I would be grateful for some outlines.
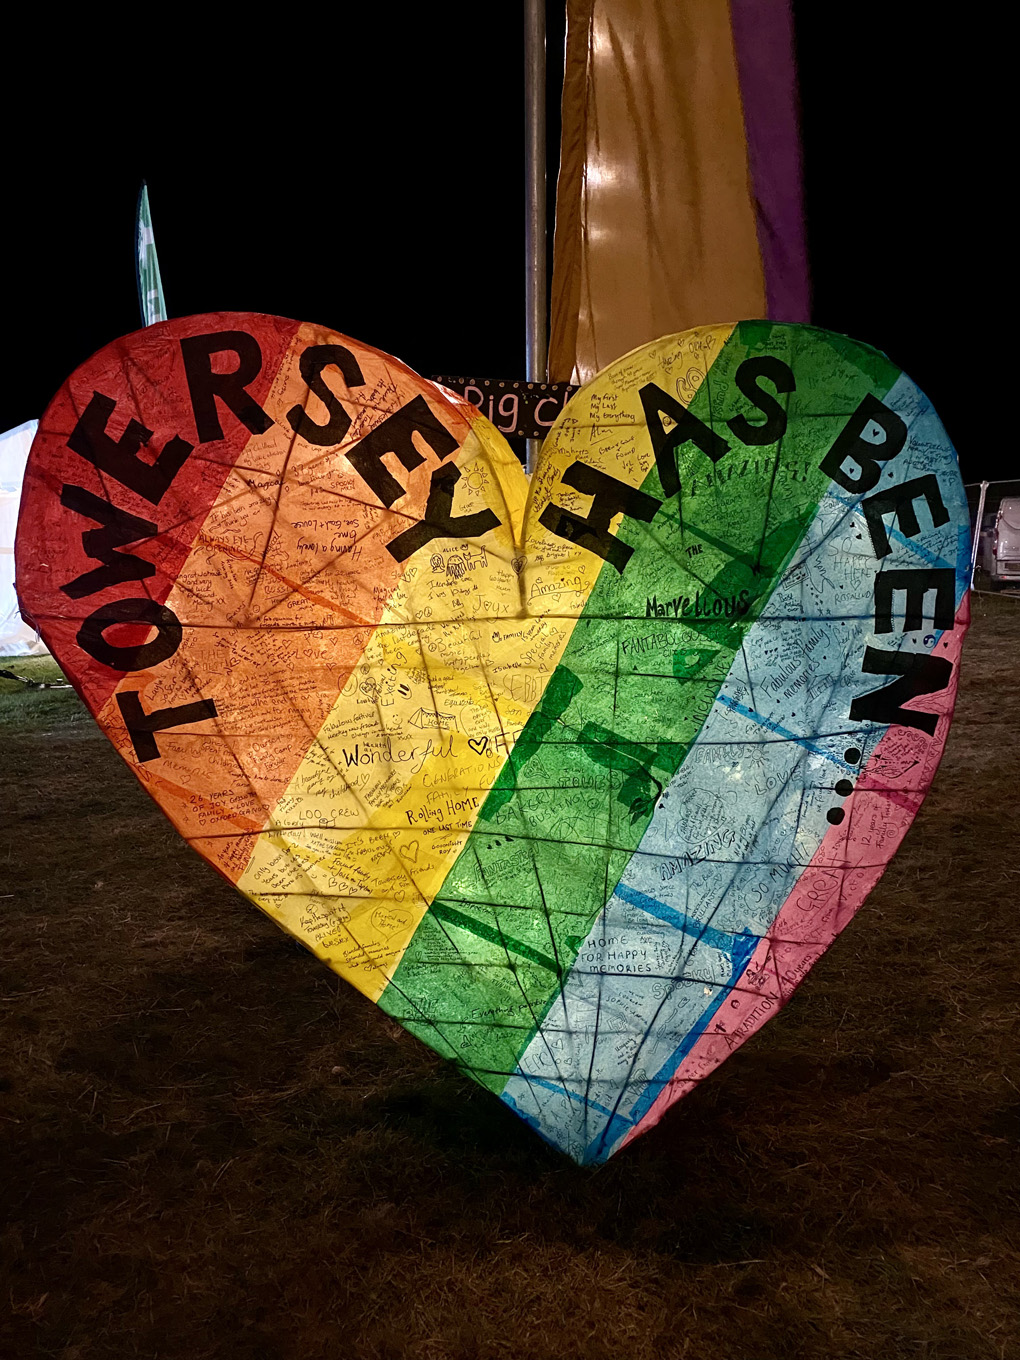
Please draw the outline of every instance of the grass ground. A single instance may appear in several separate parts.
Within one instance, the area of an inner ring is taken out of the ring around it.
[[[784,1011],[652,1132],[601,1169],[579,1170],[548,1149],[492,1097],[472,1086],[287,939],[178,841],[69,690],[30,689],[0,679],[4,814],[0,836],[0,1355],[68,1360],[573,1360],[963,1360],[1020,1356],[1020,1065],[1017,1061],[1020,601],[977,596],[956,721],[933,792],[883,882]],[[57,676],[51,661],[2,663],[36,679]]]

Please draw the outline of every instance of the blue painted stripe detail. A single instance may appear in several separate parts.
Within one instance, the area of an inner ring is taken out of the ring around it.
[[[750,708],[722,692],[716,697],[718,702],[779,736],[792,741],[815,754],[824,758],[843,770],[856,775],[859,767],[851,765],[841,758],[834,755],[812,740],[796,733]]]
[[[914,538],[907,537],[896,526],[886,526],[889,538],[903,546],[932,566],[944,569],[954,569],[956,577],[957,605],[969,585],[972,540],[969,523],[958,525],[957,538],[957,558],[955,566]],[[859,511],[865,496],[852,501],[833,493],[831,497],[852,512]]]
[[[687,935],[705,943],[731,958],[738,947],[737,941],[743,940],[743,934],[735,935],[717,930],[630,886],[621,881],[616,890],[616,896]],[[753,941],[757,945],[759,937],[753,936]]]
[[[542,1087],[560,1095],[565,1095],[583,1107],[594,1109],[607,1116],[612,1116],[613,1112],[609,1108],[590,1098],[572,1091],[564,1084],[559,1084],[537,1076],[531,1075],[526,1078],[529,1085]],[[626,1122],[630,1123],[635,1121],[627,1120]]]
[[[586,1164],[607,1160],[619,1141],[646,1116],[681,1063],[703,1034],[737,981],[748,965],[760,939],[756,935],[730,937],[735,941],[731,957],[733,964],[729,985],[720,985],[715,998],[706,1008],[680,1044],[656,1073],[631,1109],[629,1118],[617,1111],[602,1131],[586,1148],[584,1160]]]
[[[907,537],[897,527],[887,525],[886,529],[889,540],[897,542],[921,558],[931,566],[935,567],[955,569],[953,565],[928,548],[916,538]],[[863,495],[852,501],[831,492],[833,499],[851,511],[860,511],[862,502],[867,497]]]

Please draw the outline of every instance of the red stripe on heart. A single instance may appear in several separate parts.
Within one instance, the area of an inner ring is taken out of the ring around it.
[[[17,545],[17,585],[24,613],[32,619],[93,713],[97,714],[121,681],[121,675],[91,658],[75,641],[82,621],[100,604],[145,596],[163,605],[225,480],[253,435],[221,402],[217,403],[225,438],[199,444],[179,341],[187,336],[242,329],[256,337],[262,353],[262,369],[246,389],[255,402],[263,404],[299,323],[263,315],[230,313],[186,318],[150,327],[107,346],[74,372],[53,399],[42,418],[27,466]],[[95,391],[117,402],[108,429],[116,439],[133,418],[154,432],[150,447],[157,454],[174,435],[196,446],[156,506],[95,467],[66,444]],[[60,503],[63,485],[79,486],[128,513],[157,524],[159,534],[136,546],[137,555],[155,565],[155,575],[105,588],[95,595],[73,601],[59,588],[99,565],[82,548],[81,534],[98,526]],[[149,628],[134,626],[142,636],[132,639],[123,624],[110,637],[122,646],[144,640]]]

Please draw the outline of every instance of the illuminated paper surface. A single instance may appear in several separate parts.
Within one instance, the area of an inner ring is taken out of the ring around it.
[[[954,452],[926,397],[877,351],[815,328],[763,322],[707,327],[663,339],[619,359],[573,397],[547,438],[531,486],[503,438],[474,407],[385,355],[319,326],[232,313],[165,322],[109,346],[74,373],[45,414],[30,457],[17,547],[21,603],[119,752],[190,844],[263,910],[337,972],[579,1162],[599,1162],[650,1125],[778,1010],[874,886],[921,804],[946,741],[967,614],[968,515]]]

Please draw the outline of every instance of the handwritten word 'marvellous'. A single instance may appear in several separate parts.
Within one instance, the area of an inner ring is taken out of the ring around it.
[[[751,605],[751,592],[746,588],[727,597],[716,596],[710,597],[698,591],[692,599],[686,595],[660,602],[655,595],[646,600],[646,617],[667,617],[728,618],[746,614]]]

